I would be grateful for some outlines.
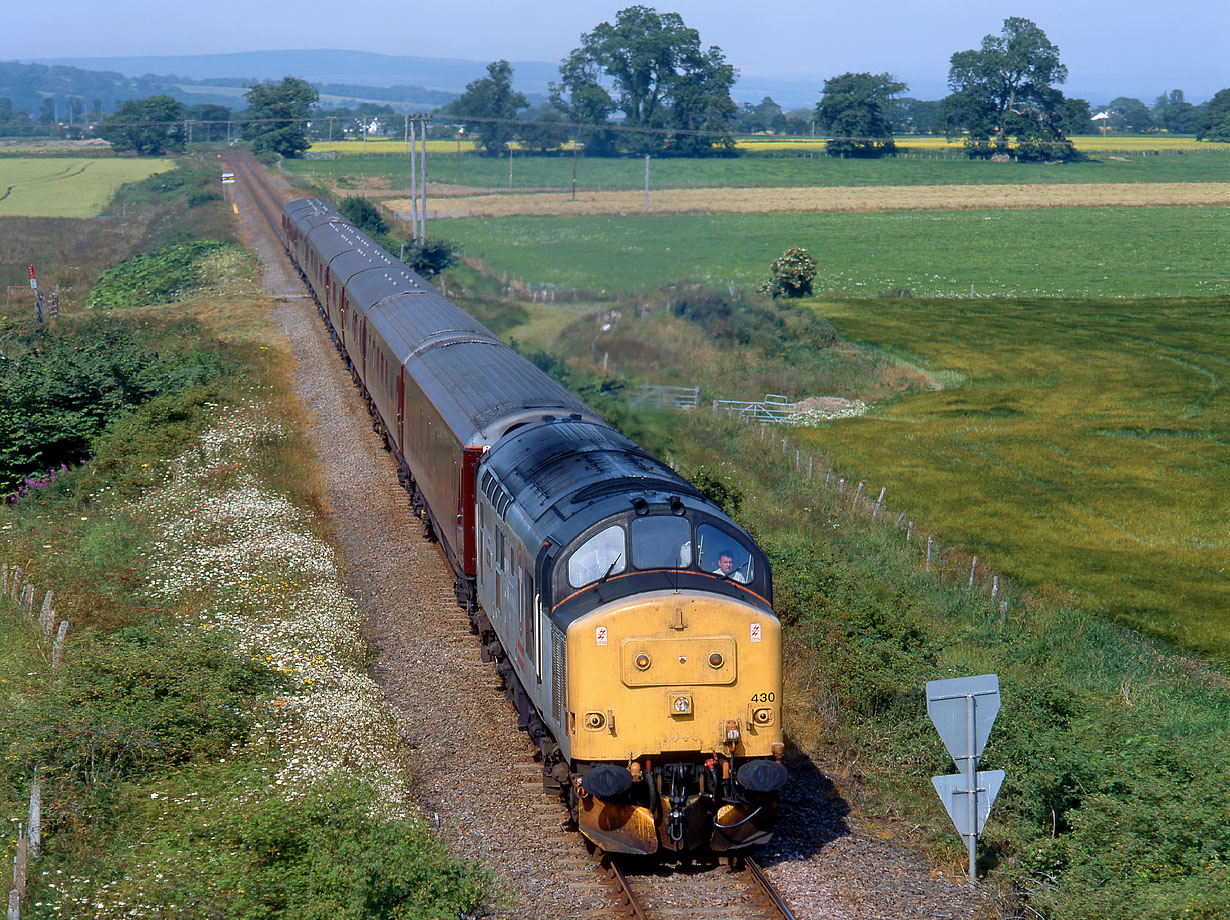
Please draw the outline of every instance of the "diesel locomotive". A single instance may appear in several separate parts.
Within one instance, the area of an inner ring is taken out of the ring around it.
[[[495,663],[520,722],[541,751],[544,784],[564,796],[583,835],[607,851],[640,854],[738,850],[770,839],[783,784],[781,628],[773,612],[771,574],[765,555],[745,531],[672,469],[631,441],[322,201],[307,198],[286,204],[281,220],[285,242],[372,413],[374,427],[398,461],[400,479],[456,572],[455,593],[479,632],[483,657]]]

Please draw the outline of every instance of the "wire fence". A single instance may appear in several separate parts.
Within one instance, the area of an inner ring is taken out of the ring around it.
[[[21,566],[2,562],[0,566],[0,597],[15,605],[19,613],[32,620],[37,618],[38,642],[50,646],[51,671],[53,676],[60,666],[69,625],[67,619],[58,621],[53,605],[53,590],[44,591],[41,606],[36,609],[34,601],[38,591]],[[22,904],[27,888],[31,861],[39,857],[42,850],[42,816],[43,806],[41,781],[37,767],[32,775],[26,820],[18,822],[18,830],[13,861],[12,881],[8,891],[6,920],[20,920]]]

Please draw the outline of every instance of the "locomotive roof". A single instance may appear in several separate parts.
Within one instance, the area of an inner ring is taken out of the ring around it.
[[[494,444],[505,432],[518,425],[540,420],[545,415],[578,415],[601,423],[600,417],[536,367],[498,339],[484,340],[478,336],[441,334],[439,338],[412,352],[405,362],[407,374],[415,379],[461,441],[468,446],[488,446]]]
[[[521,430],[491,451],[486,466],[497,476],[530,521],[540,522],[551,509],[563,520],[615,496],[625,508],[630,495],[652,495],[656,493],[703,499],[699,491],[663,462],[613,428],[584,419],[565,418]],[[555,522],[542,522],[549,529]]]

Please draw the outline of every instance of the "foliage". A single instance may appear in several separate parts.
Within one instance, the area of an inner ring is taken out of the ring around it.
[[[1006,145],[1009,134],[1040,139],[1062,139],[1052,115],[1063,95],[1052,86],[1067,79],[1067,67],[1060,62],[1059,50],[1034,22],[1020,17],[1008,17],[1004,22],[1001,34],[984,36],[981,49],[958,52],[951,56],[948,82],[953,93],[944,101],[950,126],[964,128],[975,141],[994,138],[998,146]]]
[[[826,80],[822,97],[816,109],[816,122],[823,132],[833,137],[826,145],[826,153],[831,156],[849,156],[878,157],[895,151],[889,114],[893,97],[906,90],[906,84],[894,81],[890,74],[846,73]]]
[[[573,129],[567,122],[565,115],[558,107],[547,101],[532,113],[530,120],[520,127],[518,133],[522,146],[540,155],[558,151],[572,137]]]
[[[767,353],[776,352],[787,360],[832,345],[836,340],[836,335],[830,324],[812,310],[799,308],[790,304],[767,302],[760,298],[745,297],[740,293],[732,296],[696,285],[671,299],[670,312],[699,326],[717,341],[757,349]]]
[[[106,634],[91,633],[75,641],[57,681],[24,713],[25,718],[12,728],[17,738],[29,738],[28,744],[16,748],[25,764],[39,764],[57,784],[76,786],[91,798],[107,800],[120,785],[197,756],[225,756],[231,746],[247,739],[254,696],[279,686],[276,676],[249,660],[239,659],[226,645],[214,639],[182,636],[171,629],[125,628]]]
[[[387,222],[376,205],[364,196],[346,196],[338,203],[338,211],[348,220],[368,235],[377,238],[388,233],[389,227]]]
[[[624,112],[623,130],[615,140],[621,150],[637,154],[656,153],[697,156],[733,152],[733,139],[728,135],[739,110],[729,95],[736,74],[719,47],[702,48],[698,31],[687,27],[678,13],[663,13],[639,4],[617,12],[615,23],[603,22],[581,37],[581,46],[573,50],[561,68],[561,83],[553,88],[552,100],[582,124],[600,124],[615,110]],[[588,153],[602,153],[604,145],[586,140]],[[609,79],[618,96],[611,97],[603,85]]]
[[[817,266],[805,248],[791,247],[784,252],[782,256],[774,260],[771,266],[771,277],[761,288],[762,292],[769,294],[772,298],[809,296],[812,292],[812,284],[817,272]]]
[[[217,359],[200,352],[158,354],[138,335],[113,322],[100,319],[62,325],[29,343],[29,349],[17,358],[0,362],[0,428],[7,433],[0,446],[0,494],[7,493],[27,475],[45,472],[65,464],[74,465],[91,456],[95,440],[126,410],[162,395],[173,395],[192,384],[218,375]]]
[[[1199,120],[1198,131],[1199,140],[1211,141],[1230,142],[1230,88],[1221,90],[1213,96]]]
[[[519,111],[529,106],[523,94],[512,90],[512,67],[505,59],[489,63],[487,70],[488,76],[471,82],[459,98],[448,107],[448,112],[461,120],[469,133],[474,137],[486,156],[495,156],[502,153],[517,133],[515,120]]]
[[[98,136],[108,140],[118,153],[132,152],[140,156],[160,156],[167,153],[184,151],[187,137],[183,125],[185,113],[183,105],[169,96],[153,96],[146,99],[124,102],[116,112],[99,123],[96,130]]]
[[[201,283],[199,264],[201,258],[227,245],[218,241],[204,240],[187,243],[180,243],[141,253],[102,273],[92,291],[87,306],[94,308],[116,308],[146,306],[173,298]]]
[[[248,858],[228,872],[228,888],[236,895],[229,915],[239,918],[284,918],[288,920],[425,920],[472,914],[488,893],[488,877],[474,864],[450,859],[443,844],[432,837],[423,824],[406,819],[390,820],[373,813],[378,805],[370,790],[346,777],[329,786],[312,788],[304,798],[289,802],[274,796],[227,819],[224,833]]]
[[[1189,134],[1196,134],[1198,113],[1197,107],[1186,101],[1182,90],[1176,89],[1168,93],[1161,94],[1154,103],[1152,114],[1154,123],[1170,133]]]
[[[1146,133],[1156,130],[1152,114],[1149,109],[1141,100],[1130,97],[1117,97],[1109,103],[1106,110],[1109,114],[1108,127],[1116,131],[1128,133]]]
[[[425,278],[433,278],[458,261],[458,250],[456,245],[446,240],[430,238],[419,241],[411,241],[406,244],[404,262]]]
[[[242,137],[250,142],[255,154],[274,154],[288,158],[300,157],[310,145],[306,135],[306,127],[312,108],[318,103],[319,93],[304,80],[288,76],[278,83],[269,81],[251,86],[244,95],[249,105],[242,128]]]

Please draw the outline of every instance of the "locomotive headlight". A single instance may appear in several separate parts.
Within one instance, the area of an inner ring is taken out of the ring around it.
[[[679,715],[687,715],[691,713],[692,707],[692,700],[690,696],[681,694],[673,697],[672,702],[672,709],[674,714]]]
[[[605,725],[605,716],[600,712],[586,712],[584,719],[586,728],[590,730],[599,730]]]
[[[773,719],[773,710],[770,708],[758,708],[753,713],[753,719],[756,724],[761,725],[767,725],[771,723]]]
[[[714,652],[709,657],[709,665],[715,669],[720,669],[724,663],[724,658],[719,652]]]
[[[635,657],[635,665],[639,670],[644,671],[650,667],[651,663],[650,657],[646,653],[641,653]]]

